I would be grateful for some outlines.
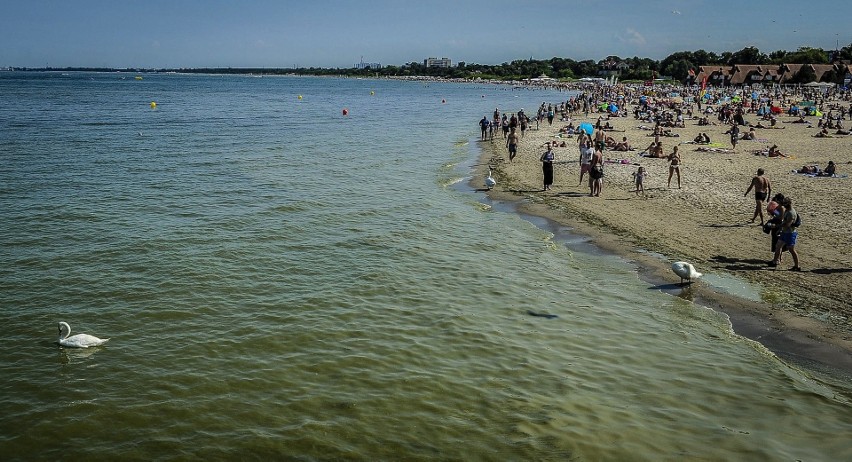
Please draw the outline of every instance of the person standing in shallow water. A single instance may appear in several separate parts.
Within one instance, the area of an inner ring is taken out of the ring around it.
[[[546,151],[541,155],[540,160],[542,163],[543,177],[544,191],[552,189],[553,179],[553,163],[555,156],[552,150],[551,142],[546,143]]]
[[[757,217],[760,216],[760,224],[764,225],[763,204],[771,194],[771,185],[769,179],[763,176],[764,174],[764,169],[758,168],[756,176],[753,177],[750,185],[744,194],[744,198],[753,188],[755,193],[755,211],[750,223],[754,223]]]

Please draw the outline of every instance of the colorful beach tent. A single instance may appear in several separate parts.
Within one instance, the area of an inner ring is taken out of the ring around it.
[[[582,123],[579,125],[579,129],[584,131],[586,134],[591,135],[593,134],[594,128],[591,123],[585,122],[587,123]]]

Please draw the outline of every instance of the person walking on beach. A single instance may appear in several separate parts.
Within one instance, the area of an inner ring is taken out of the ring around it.
[[[644,178],[648,176],[647,172],[643,166],[639,166],[638,170],[634,173],[635,187],[636,187],[635,191],[637,195],[642,194],[644,195]]]
[[[508,147],[509,157],[510,163],[514,158],[517,154],[518,136],[514,128],[512,128],[507,138],[506,146]]]
[[[546,151],[540,156],[540,160],[542,163],[544,191],[552,189],[553,179],[553,163],[555,156],[552,150],[551,142],[546,143]]]
[[[676,172],[677,176],[678,189],[682,188],[681,187],[681,175],[680,171],[681,163],[681,158],[678,152],[678,146],[674,146],[673,151],[668,157],[670,163],[669,168],[668,187],[671,188],[671,179]]]
[[[744,194],[744,198],[754,188],[755,200],[755,211],[750,223],[754,223],[757,217],[759,216],[761,221],[760,224],[764,225],[763,204],[771,194],[771,185],[769,179],[763,176],[765,172],[763,168],[759,168],[756,175],[752,179],[751,183]]]
[[[586,133],[581,130],[579,142],[579,147],[580,155],[579,159],[580,165],[580,176],[578,186],[582,184],[583,177],[585,173],[590,172],[590,163],[594,151],[591,145],[591,138]],[[589,185],[591,189],[591,176],[589,176]]]
[[[793,259],[794,265],[790,271],[801,271],[799,264],[799,259],[795,247],[797,240],[797,227],[800,222],[798,214],[792,205],[792,201],[789,197],[785,197],[783,204],[784,213],[781,225],[781,230],[776,247],[774,258],[769,264],[769,266],[775,267],[779,264],[782,252],[785,250],[789,251]]]
[[[730,134],[732,147],[735,151],[736,150],[736,146],[739,138],[739,133],[740,131],[738,125],[734,124],[732,124],[730,130]]]
[[[603,165],[603,159],[602,152],[596,149],[593,154],[590,163],[590,192],[589,196],[600,196],[602,191]]]
[[[487,138],[487,134],[489,126],[489,124],[488,120],[486,116],[483,116],[479,123],[481,130],[481,141],[485,141]]]

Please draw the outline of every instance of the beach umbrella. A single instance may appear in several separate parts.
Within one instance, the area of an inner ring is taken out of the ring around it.
[[[585,122],[586,123],[582,123],[579,125],[579,129],[585,132],[586,134],[591,135],[593,134],[594,128],[591,123]]]
[[[618,107],[616,104],[612,103],[609,106],[609,111],[614,113],[618,111]]]

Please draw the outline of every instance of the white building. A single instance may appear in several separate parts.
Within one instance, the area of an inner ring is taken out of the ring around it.
[[[451,60],[445,57],[440,59],[431,57],[424,60],[424,67],[430,67],[447,68],[451,67]]]
[[[357,69],[381,69],[382,67],[383,66],[379,63],[373,63],[363,62],[363,56],[360,62],[355,64],[354,67]]]

